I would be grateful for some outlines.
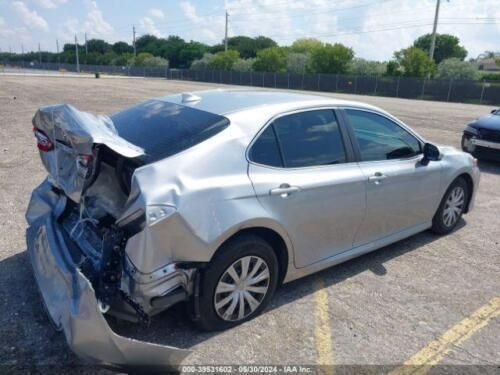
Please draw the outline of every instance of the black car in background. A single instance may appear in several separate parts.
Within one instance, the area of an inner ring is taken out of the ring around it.
[[[473,154],[477,159],[494,159],[500,161],[500,109],[495,109],[488,115],[480,117],[467,125],[464,131],[462,139],[462,147],[463,151]]]

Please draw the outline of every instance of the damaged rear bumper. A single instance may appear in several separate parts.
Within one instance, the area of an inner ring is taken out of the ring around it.
[[[36,197],[35,190],[27,216],[30,226],[27,231],[28,250],[36,280],[49,316],[57,328],[63,331],[68,345],[77,355],[92,362],[119,369],[148,370],[165,370],[174,369],[191,352],[182,349],[144,342],[121,336],[112,331],[104,317],[100,311],[93,287],[74,262],[62,232],[58,228],[55,215],[60,199],[55,194]]]

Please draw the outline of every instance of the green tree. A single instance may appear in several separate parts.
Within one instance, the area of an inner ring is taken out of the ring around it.
[[[292,52],[287,55],[286,60],[286,70],[289,72],[302,74],[309,70],[309,68],[311,57],[309,53],[300,53]]]
[[[435,71],[435,65],[426,52],[421,49],[417,47],[410,47],[405,49],[395,52],[395,59],[403,69],[403,73],[405,76],[418,77],[425,77]]]
[[[388,64],[376,61],[372,61],[360,58],[356,58],[352,61],[350,70],[352,74],[359,75],[383,75],[387,70],[387,65]]]
[[[269,48],[263,49],[257,52],[257,57],[253,65],[254,70],[258,71],[273,72],[281,72],[286,70],[286,49],[282,47],[273,47]]]
[[[169,60],[171,67],[176,68],[180,67],[181,63],[180,54],[186,45],[186,42],[181,38],[177,36],[170,36],[166,39],[159,39],[157,43],[153,45],[157,47],[157,52],[152,54],[156,56],[160,56]]]
[[[146,52],[142,52],[138,54],[137,55],[132,61],[132,65],[139,66],[143,66],[145,65],[145,61],[150,59],[154,57],[151,53]]]
[[[240,54],[241,57],[245,59],[256,56],[256,44],[254,39],[250,37],[246,36],[236,36],[234,37],[228,38],[228,47],[233,50],[237,50]]]
[[[131,53],[123,53],[119,55],[114,59],[111,62],[112,65],[124,66],[129,65],[129,63],[132,59],[133,61],[133,54]]]
[[[205,53],[201,59],[197,59],[192,62],[190,68],[190,69],[195,70],[208,70],[210,62],[214,55],[210,53]]]
[[[457,58],[451,58],[442,61],[438,66],[437,71],[436,77],[442,79],[470,80],[477,79],[479,75],[478,68],[476,64],[469,62],[464,62]]]
[[[146,52],[153,53],[156,48],[159,41],[159,40],[156,36],[148,34],[146,34],[136,39],[136,49],[138,53],[142,52]]]
[[[161,57],[157,56],[154,56],[152,57],[145,58],[142,64],[143,65],[149,67],[168,67],[169,61]]]
[[[254,58],[242,59],[240,58],[233,64],[232,69],[234,71],[239,71],[244,72],[251,71],[253,67],[253,65],[256,59]]]
[[[202,43],[197,42],[193,41],[184,44],[183,48],[180,49],[178,59],[178,64],[180,68],[186,68],[190,67],[193,61],[202,58],[204,54],[208,51],[208,46]]]
[[[220,70],[231,70],[233,65],[239,58],[239,51],[229,50],[226,52],[218,52],[210,59],[209,64],[209,69]]]
[[[399,76],[402,74],[400,65],[399,64],[397,61],[391,60],[393,61],[389,61],[386,66],[386,71],[385,75],[388,76]]]
[[[302,38],[294,41],[291,46],[291,50],[294,52],[299,53],[312,53],[312,51],[318,48],[324,47],[324,43],[317,39],[313,38]]]
[[[273,39],[263,36],[257,36],[255,39],[254,37],[256,49],[255,50],[256,52],[263,49],[275,47],[278,47],[278,45]],[[254,57],[257,55],[253,56]]]
[[[463,61],[467,55],[467,51],[464,47],[459,45],[460,41],[458,37],[448,34],[436,34],[436,41],[434,53],[434,60],[437,65],[442,61],[446,59],[453,58],[457,58]],[[429,33],[419,37],[414,42],[413,46],[421,49],[427,53],[430,49],[432,37],[432,34]]]
[[[354,56],[353,50],[339,43],[332,45],[328,43],[321,47],[314,49],[311,54],[311,67],[314,72],[319,73],[346,73]]]
[[[120,41],[118,42],[117,42],[112,45],[112,49],[115,53],[119,55],[127,53],[132,53],[133,51],[133,47],[126,43],[127,42]]]
[[[99,39],[91,39],[87,41],[87,48],[88,52],[95,52],[101,54],[103,54],[111,51],[112,47],[111,45],[103,40]]]
[[[228,45],[229,49],[236,50],[240,53],[240,56],[244,59],[250,58],[254,58],[259,50],[272,47],[276,47],[277,43],[273,40],[264,36],[260,36],[253,38],[246,36],[236,36],[234,37],[228,38]],[[221,44],[213,47],[214,48],[223,50],[225,45]]]

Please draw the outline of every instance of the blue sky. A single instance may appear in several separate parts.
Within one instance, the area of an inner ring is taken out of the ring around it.
[[[0,50],[20,52],[22,44],[25,50],[36,50],[39,42],[43,50],[55,51],[57,38],[61,45],[74,39],[75,33],[82,42],[85,31],[89,38],[101,38],[110,41],[124,40],[131,43],[133,24],[139,36],[148,33],[160,36],[175,34],[188,40],[192,39],[211,44],[220,42],[224,35],[224,9],[229,11],[229,35],[266,35],[285,46],[300,37],[314,37],[329,42],[341,42],[353,48],[357,56],[371,59],[386,60],[391,58],[394,50],[409,46],[417,36],[431,31],[435,4],[435,0],[228,0],[184,0],[178,1],[160,0],[0,0]],[[500,51],[500,7],[497,0],[442,0],[438,32],[448,32],[459,36],[471,58],[486,50]]]

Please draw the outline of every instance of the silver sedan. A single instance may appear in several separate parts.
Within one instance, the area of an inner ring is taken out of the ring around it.
[[[111,365],[165,364],[178,361],[185,352],[167,347],[168,357],[158,351],[158,347],[114,335],[101,314],[110,314],[126,319],[143,321],[177,303],[186,301],[191,316],[200,327],[210,330],[226,329],[255,317],[267,306],[277,286],[377,249],[429,228],[440,235],[452,232],[463,214],[471,210],[480,178],[474,157],[450,147],[432,145],[396,118],[378,108],[360,103],[286,92],[247,90],[216,90],[154,98],[107,117],[90,115],[67,105],[44,107],[37,112],[32,122],[41,158],[50,176],[33,193],[26,217],[30,225],[27,236],[34,272],[52,320],[65,332],[71,347],[80,355]]]

